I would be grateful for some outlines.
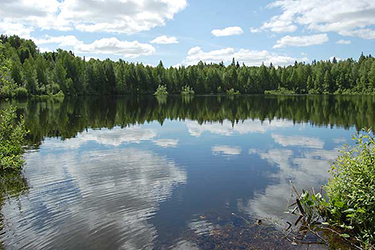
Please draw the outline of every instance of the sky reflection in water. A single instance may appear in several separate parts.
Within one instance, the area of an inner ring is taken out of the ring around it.
[[[328,179],[329,161],[335,159],[342,144],[349,141],[355,129],[332,128],[313,126],[306,123],[296,124],[289,120],[278,119],[261,121],[257,119],[247,119],[236,124],[226,120],[219,122],[208,122],[165,120],[162,125],[157,121],[120,128],[89,129],[70,139],[46,138],[38,150],[31,151],[26,154],[27,167],[24,174],[28,181],[29,191],[26,195],[8,200],[2,207],[4,226],[1,238],[5,247],[36,249],[44,248],[51,249],[150,249],[157,248],[196,249],[195,243],[183,238],[185,230],[191,230],[198,234],[208,234],[218,226],[206,220],[204,215],[212,213],[239,213],[254,219],[274,220],[281,224],[286,220],[284,212],[290,195],[290,179],[299,189],[318,188]]]

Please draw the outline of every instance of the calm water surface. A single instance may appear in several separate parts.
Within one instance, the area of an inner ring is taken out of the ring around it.
[[[293,220],[284,213],[290,197],[290,179],[299,189],[318,188],[328,180],[329,162],[337,156],[339,148],[345,143],[351,144],[351,136],[358,128],[374,126],[375,122],[375,100],[370,97],[307,97],[245,96],[236,98],[216,97],[206,97],[157,99],[153,97],[131,98],[88,98],[57,100],[34,100],[14,102],[18,107],[18,112],[24,114],[27,126],[31,133],[28,139],[33,147],[25,154],[26,166],[22,176],[11,179],[11,183],[2,182],[1,197],[1,230],[0,239],[5,249],[211,249],[215,247],[219,249],[284,249],[295,248],[280,236],[287,220]],[[261,219],[265,222],[259,226],[253,223]],[[0,107],[5,108],[10,103],[2,103]]]

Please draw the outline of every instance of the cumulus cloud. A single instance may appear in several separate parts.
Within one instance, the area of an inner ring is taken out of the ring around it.
[[[276,45],[273,46],[273,48],[294,47],[304,47],[314,45],[320,45],[329,41],[328,35],[326,34],[315,34],[317,35],[303,36],[285,36],[281,38],[281,39],[277,41]]]
[[[268,30],[275,32],[293,32],[297,30],[298,26],[304,27],[312,31],[325,32],[335,32],[345,36],[355,36],[367,39],[375,39],[375,31],[373,27],[375,24],[375,2],[372,0],[334,0],[330,1],[320,0],[297,0],[293,1],[287,0],[277,0],[268,5],[269,8],[280,8],[283,12],[279,15],[273,16],[269,21],[264,23],[261,27],[254,29],[255,31]]]
[[[114,37],[110,38],[105,38],[97,40],[90,44],[77,44],[76,48],[78,52],[90,53],[99,54],[110,54],[122,56],[129,58],[134,58],[138,57],[142,55],[152,55],[156,50],[152,45],[148,44],[140,43],[137,41],[127,42],[129,41],[121,41]]]
[[[71,35],[63,36],[48,36],[48,35],[44,38],[40,38],[34,39],[34,42],[38,45],[53,44],[57,44],[60,46],[66,46],[73,47],[83,43],[82,41],[78,40],[75,36]]]
[[[278,66],[281,66],[293,64],[296,60],[299,61],[305,61],[309,59],[305,58],[295,58],[287,56],[271,53],[265,50],[253,50],[243,49],[237,50],[229,47],[224,49],[216,50],[205,52],[199,47],[192,47],[188,52],[186,59],[181,63],[184,65],[192,65],[197,64],[200,60],[209,63],[218,63],[222,61],[225,63],[229,63],[234,58],[241,63],[244,63],[249,66],[259,66],[263,63],[267,65],[271,63]]]
[[[351,41],[349,40],[345,40],[341,39],[343,40],[339,40],[335,43],[345,45],[351,44]]]
[[[4,0],[0,12],[0,20],[5,21],[9,21],[31,27],[42,29],[48,29],[69,30],[74,29],[86,32],[110,32],[131,34],[150,29],[159,26],[165,25],[166,20],[171,20],[179,12],[187,6],[187,0],[129,0],[125,1],[121,0],[65,0],[61,1],[53,0],[48,1],[30,0]]]
[[[36,45],[53,44],[57,44],[63,47],[73,47],[75,52],[78,53],[101,54],[122,56],[126,58],[136,58],[140,56],[146,56],[154,54],[156,50],[152,45],[138,42],[139,41],[121,41],[114,37],[110,38],[104,38],[96,40],[91,43],[85,43],[79,40],[73,35],[69,35],[67,36],[58,36],[56,37],[48,36],[42,39],[35,39]]]
[[[242,28],[237,26],[232,26],[234,27],[229,27],[222,29],[216,29],[211,31],[211,34],[218,37],[226,36],[239,35],[243,34],[243,32]]]
[[[24,38],[29,38],[31,37],[30,33],[34,31],[34,28],[29,26],[30,27],[27,27],[20,23],[13,23],[6,21],[4,22],[0,22],[0,33],[7,35],[17,35]]]
[[[150,43],[161,44],[175,44],[179,43],[176,37],[168,37],[164,35],[162,36],[160,36],[151,41]]]
[[[341,31],[340,34],[345,36],[358,37],[365,39],[375,39],[375,30],[367,28],[367,29],[348,30]]]

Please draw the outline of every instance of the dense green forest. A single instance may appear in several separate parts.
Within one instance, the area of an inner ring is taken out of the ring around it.
[[[375,94],[375,59],[370,55],[366,56],[362,54],[357,61],[352,59],[342,60],[314,61],[310,64],[296,62],[292,66],[282,67],[267,66],[253,67],[241,65],[233,59],[232,63],[227,66],[222,63],[218,64],[208,64],[201,62],[193,66],[174,68],[175,67],[165,68],[161,61],[157,67],[147,66],[140,63],[131,63],[120,60],[115,62],[108,59],[103,61],[92,59],[88,61],[83,58],[76,56],[71,52],[59,49],[55,52],[47,52],[41,53],[33,41],[23,39],[17,36],[8,36],[0,35],[0,96],[5,97],[35,95],[49,95],[62,94],[71,96],[84,95],[113,95],[136,94],[151,94],[155,92],[159,85],[165,85],[169,94],[180,94],[184,87],[188,86],[197,94],[220,94],[232,89],[243,94],[261,94],[271,91],[302,94]]]

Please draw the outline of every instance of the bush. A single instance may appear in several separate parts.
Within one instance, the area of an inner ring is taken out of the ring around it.
[[[226,95],[238,95],[241,93],[239,91],[235,91],[232,87],[229,91],[228,89],[226,93],[228,94]]]
[[[62,90],[61,90],[56,94],[53,96],[57,97],[64,98],[65,96]]]
[[[153,94],[159,96],[164,95],[168,95],[167,88],[165,85],[159,85],[155,93]]]
[[[356,146],[344,150],[334,163],[331,171],[332,177],[329,181],[326,188],[329,201],[329,207],[328,222],[332,224],[350,229],[352,234],[367,245],[375,245],[375,144],[374,137],[371,136],[371,132],[367,131],[366,133],[357,135],[354,139],[356,142]]]
[[[264,91],[264,94],[281,95],[287,95],[296,94],[295,91],[289,90],[285,88],[282,87],[276,90],[268,90]]]
[[[18,97],[26,97],[28,96],[28,92],[26,88],[22,87],[18,87],[15,91],[15,96]]]
[[[194,91],[191,87],[188,86],[184,86],[182,89],[181,94],[184,95],[194,95],[195,92]]]
[[[22,117],[17,121],[16,107],[10,106],[9,108],[1,111],[0,120],[0,169],[3,171],[10,171],[21,170],[24,163],[23,157],[22,157],[24,150],[25,142],[26,144],[25,138],[28,132],[25,128],[24,121]]]
[[[356,141],[356,145],[352,147],[345,147],[334,163],[330,172],[332,176],[324,188],[326,192],[325,198],[320,194],[310,193],[305,191],[298,200],[301,202],[300,212],[304,217],[304,221],[308,223],[313,223],[319,221],[324,221],[323,225],[336,230],[342,237],[351,239],[351,241],[358,242],[365,249],[373,249],[375,246],[375,140],[370,131],[364,131],[352,138]]]

